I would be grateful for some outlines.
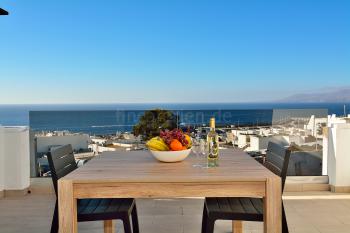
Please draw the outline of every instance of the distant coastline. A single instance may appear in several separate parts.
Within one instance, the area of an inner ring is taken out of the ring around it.
[[[349,103],[350,101],[350,87],[339,87],[337,88],[330,88],[320,91],[316,91],[306,93],[302,93],[296,94],[280,100],[280,102],[289,103]]]

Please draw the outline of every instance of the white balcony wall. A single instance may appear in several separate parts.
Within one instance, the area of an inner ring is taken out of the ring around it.
[[[30,183],[30,163],[29,140],[29,129],[26,127],[0,127],[0,191],[13,190],[23,190],[29,187]]]
[[[324,175],[328,175],[330,169],[328,167],[328,162],[333,159],[329,157],[328,153],[333,153],[334,155],[335,148],[333,148],[337,145],[333,145],[333,138],[331,135],[332,133],[331,129],[337,124],[346,124],[346,119],[338,117],[337,118],[335,114],[328,116],[327,125],[327,127],[323,128],[323,154],[322,173]],[[332,143],[331,145],[328,144]]]
[[[5,188],[4,181],[4,177],[5,173],[4,168],[4,153],[3,136],[3,127],[0,126],[0,199],[3,195],[3,192]]]
[[[331,123],[328,129],[328,148],[327,152],[328,156],[327,161],[328,172],[330,184],[335,187],[350,187],[350,140],[349,142],[350,134],[350,123]]]

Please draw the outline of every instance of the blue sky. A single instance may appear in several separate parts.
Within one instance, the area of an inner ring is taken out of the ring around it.
[[[10,11],[10,16],[0,16],[0,104],[25,103],[108,103],[131,102],[244,102],[267,101],[279,99],[292,94],[330,87],[350,86],[350,0],[289,0],[263,1],[259,0],[223,1],[151,1],[93,1],[85,0],[75,1],[67,0],[53,1],[31,0],[0,0],[0,7]]]

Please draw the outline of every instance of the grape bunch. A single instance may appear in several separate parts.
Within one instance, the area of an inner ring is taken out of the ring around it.
[[[160,136],[164,141],[166,144],[170,145],[170,144],[173,139],[172,135],[169,130],[164,130],[166,131],[161,130],[160,132]]]
[[[189,143],[181,129],[174,129],[170,131],[169,130],[161,131],[160,132],[160,137],[164,140],[166,144],[171,145],[169,144],[173,141],[172,140],[176,139],[181,142],[182,145],[184,146],[188,146]]]

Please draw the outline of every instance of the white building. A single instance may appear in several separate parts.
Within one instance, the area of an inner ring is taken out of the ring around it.
[[[250,146],[245,150],[248,151],[261,151],[267,149],[268,143],[270,141],[271,137],[261,136],[256,135],[252,135],[250,138]]]
[[[30,160],[29,137],[29,129],[26,127],[8,127],[0,126],[0,197],[12,193],[26,193],[28,188],[30,184]]]
[[[239,148],[243,148],[249,145],[249,141],[250,135],[244,134],[240,134],[239,133],[238,138],[237,144]]]
[[[91,142],[95,144],[102,145],[107,143],[108,139],[104,138],[100,138],[90,137]]]
[[[311,135],[315,137],[320,136],[318,135],[322,136],[323,135],[317,133],[320,131],[321,131],[322,127],[326,125],[328,121],[328,119],[326,118],[316,118],[314,117],[316,116],[312,115],[307,125],[305,125],[305,130],[309,130]]]
[[[272,135],[272,128],[260,128],[259,131],[259,135],[263,136],[267,136]]]
[[[231,130],[233,141],[233,145],[237,145],[239,148],[243,148],[249,145],[250,135],[254,135],[260,133],[256,130],[252,129],[233,129],[235,130]]]
[[[53,146],[71,144],[73,148],[75,151],[79,151],[80,149],[87,150],[89,145],[90,139],[89,135],[87,134],[67,134],[65,135],[57,135],[41,136],[37,136],[36,139],[36,152],[39,153],[44,153],[48,152],[50,147]]]
[[[252,151],[257,151],[255,152],[266,150],[270,141],[273,142],[284,145],[289,145],[292,141],[294,138],[294,136],[274,135],[266,136],[254,135],[250,135],[250,140],[249,147],[244,150],[249,152]]]

